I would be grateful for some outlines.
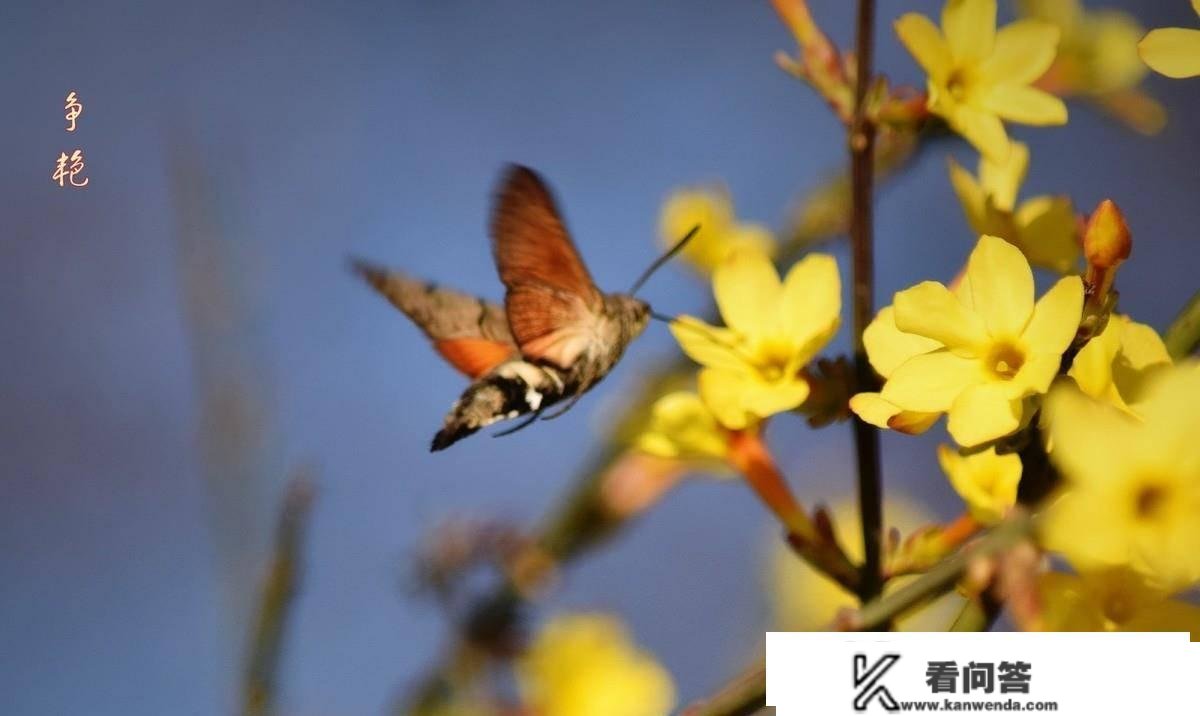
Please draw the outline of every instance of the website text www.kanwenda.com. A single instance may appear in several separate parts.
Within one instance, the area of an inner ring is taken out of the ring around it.
[[[1012,700],[1000,701],[957,701],[949,699],[941,701],[898,701],[899,711],[938,712],[1053,712],[1058,710],[1058,703],[1054,701],[1042,701],[1024,702]]]

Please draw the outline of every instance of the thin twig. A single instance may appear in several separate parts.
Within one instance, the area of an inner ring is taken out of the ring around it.
[[[911,610],[951,590],[974,560],[995,555],[1012,547],[1032,533],[1035,519],[1023,511],[1015,511],[1009,519],[994,528],[982,537],[901,588],[868,604],[859,612],[839,620],[837,626],[858,631],[877,630]],[[765,669],[761,664],[756,664],[729,682],[711,697],[695,704],[684,712],[685,716],[738,716],[751,713],[764,705],[766,692]],[[990,608],[985,608],[978,614],[968,615],[960,626],[963,630],[970,625],[985,625],[998,614],[998,610],[993,614]]]
[[[1033,519],[1026,513],[1017,510],[1010,519],[999,525],[971,545],[949,557],[929,571],[888,595],[864,606],[854,621],[854,627],[858,630],[874,630],[929,600],[950,590],[962,575],[972,560],[993,555],[1011,547],[1029,535],[1032,529]]]
[[[855,113],[849,136],[851,158],[852,210],[850,231],[853,269],[853,327],[856,386],[859,391],[871,391],[876,379],[867,358],[863,336],[874,311],[873,220],[873,196],[875,127],[867,113],[867,93],[872,80],[874,46],[875,0],[859,0],[856,27]],[[853,424],[858,471],[858,489],[864,548],[864,559],[859,595],[864,602],[879,596],[882,589],[882,489],[878,430],[856,417]]]
[[[274,554],[267,579],[262,589],[245,676],[242,713],[246,716],[264,716],[274,713],[276,698],[276,679],[288,615],[297,591],[302,566],[303,540],[313,496],[311,481],[302,476],[293,479],[288,487],[279,521]]]
[[[755,713],[765,707],[765,684],[766,674],[764,662],[759,662],[746,670],[732,680],[722,689],[703,701],[692,704],[682,712],[680,716],[748,716]]]

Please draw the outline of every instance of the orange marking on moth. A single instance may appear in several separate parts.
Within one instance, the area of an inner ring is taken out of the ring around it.
[[[468,337],[434,341],[434,346],[440,355],[456,369],[473,379],[484,375],[500,364],[518,355],[514,347],[508,344],[485,339]]]

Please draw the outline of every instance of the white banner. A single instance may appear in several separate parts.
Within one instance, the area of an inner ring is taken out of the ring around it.
[[[777,716],[830,716],[908,712],[1033,712],[1085,716],[1111,714],[1151,716],[1200,715],[1200,644],[1192,644],[1187,633],[809,633],[771,632],[767,634],[767,705],[775,707]]]

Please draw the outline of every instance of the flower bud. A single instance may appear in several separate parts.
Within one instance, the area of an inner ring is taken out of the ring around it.
[[[1089,265],[1097,269],[1106,270],[1115,268],[1130,256],[1132,245],[1131,235],[1122,213],[1113,201],[1106,199],[1100,203],[1091,216],[1085,229],[1083,240],[1084,253]]]
[[[1115,203],[1106,199],[1099,204],[1088,221],[1083,233],[1083,251],[1088,264],[1086,276],[1088,313],[1100,316],[1093,328],[1097,332],[1102,329],[1107,313],[1104,307],[1111,305],[1109,298],[1117,268],[1131,254],[1132,242],[1131,235],[1122,213]]]

